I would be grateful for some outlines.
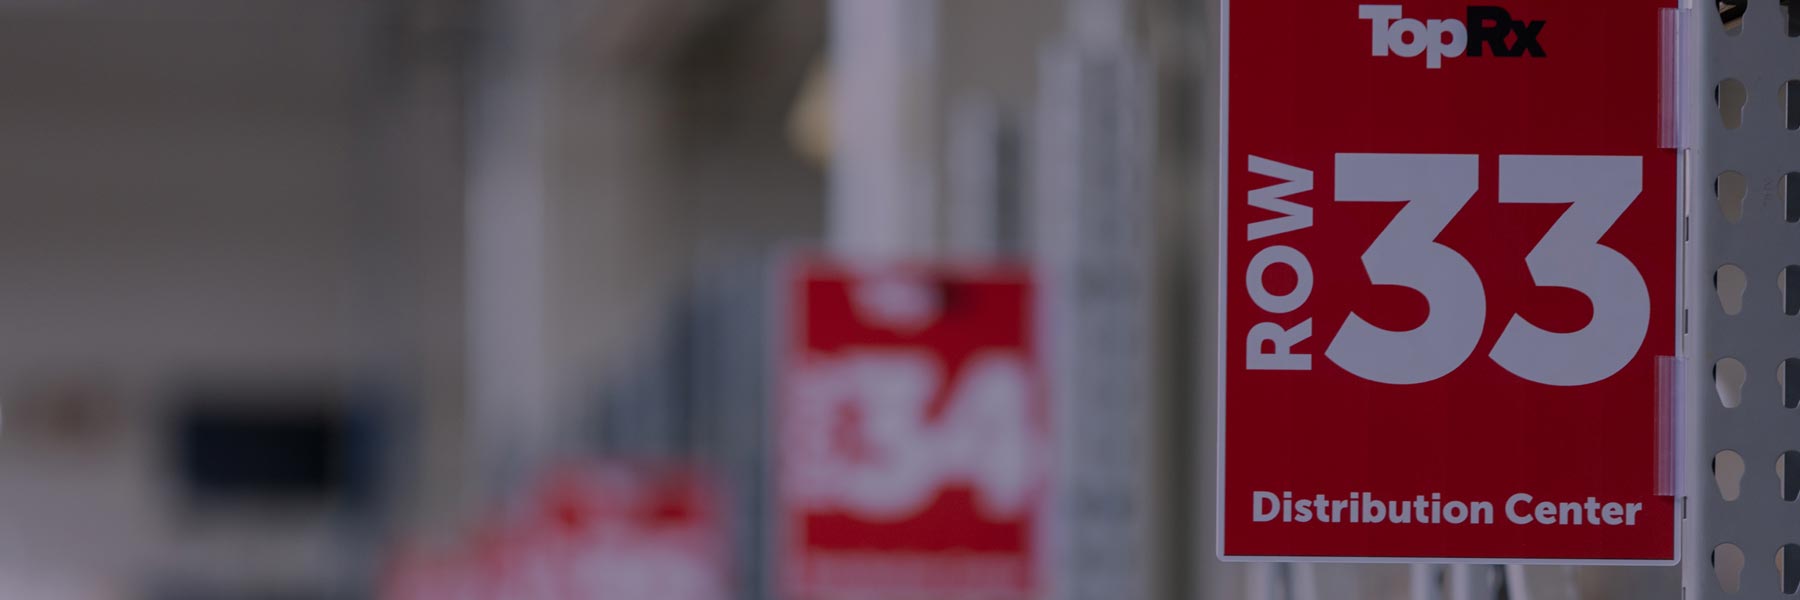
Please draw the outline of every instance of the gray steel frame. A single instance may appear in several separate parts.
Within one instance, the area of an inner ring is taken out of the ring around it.
[[[1687,131],[1687,202],[1692,234],[1687,244],[1686,307],[1691,328],[1683,343],[1687,353],[1688,475],[1683,576],[1686,599],[1782,597],[1775,554],[1783,544],[1800,543],[1800,504],[1783,500],[1774,467],[1782,451],[1800,448],[1800,410],[1785,408],[1775,369],[1787,358],[1800,357],[1800,317],[1786,315],[1776,279],[1784,267],[1800,261],[1800,224],[1786,222],[1783,174],[1800,169],[1800,132],[1789,130],[1781,90],[1786,81],[1800,78],[1800,38],[1789,38],[1782,0],[1751,0],[1737,32],[1728,33],[1714,0],[1700,0],[1699,5],[1685,12],[1685,72],[1693,74],[1684,85]],[[1739,406],[1726,408],[1714,386],[1713,365],[1727,356],[1741,361],[1748,372]],[[1728,263],[1742,268],[1748,280],[1740,313],[1727,316],[1712,283],[1715,270]],[[1740,453],[1745,464],[1740,497],[1727,502],[1713,479],[1713,457],[1724,449]],[[1740,128],[1726,130],[1713,87],[1729,78],[1742,82],[1748,92]],[[1727,220],[1714,188],[1717,175],[1728,170],[1743,174],[1747,187],[1740,221]],[[1737,592],[1727,592],[1714,572],[1713,550],[1724,543],[1735,544],[1745,555]]]

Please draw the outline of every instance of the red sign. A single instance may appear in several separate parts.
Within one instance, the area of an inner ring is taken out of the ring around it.
[[[579,466],[573,465],[552,472],[528,497],[525,505],[494,520],[469,542],[446,553],[407,553],[395,562],[381,597],[393,600],[562,600],[576,598],[600,600],[725,600],[733,595],[728,576],[729,541],[715,491],[694,471],[685,467],[663,467],[618,463]]]
[[[785,597],[812,600],[887,598],[1030,598],[1040,594],[1048,485],[1050,423],[1034,325],[1035,301],[1030,276],[1021,268],[981,266],[952,267],[801,262],[785,278],[787,331],[779,389],[779,526]]]
[[[1227,2],[1220,308],[1220,555],[1228,559],[1605,563],[1672,563],[1677,556],[1675,501],[1659,488],[1658,358],[1676,354],[1679,220],[1676,155],[1661,148],[1661,14],[1674,0],[1575,2],[1542,0],[1400,1]]]

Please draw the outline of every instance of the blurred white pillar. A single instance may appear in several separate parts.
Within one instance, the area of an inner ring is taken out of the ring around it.
[[[494,3],[493,37],[478,60],[473,102],[470,112],[467,173],[467,328],[469,420],[475,497],[494,489],[547,452],[553,441],[554,408],[552,404],[548,330],[548,204],[546,154],[553,67],[558,29],[554,1],[522,0]]]
[[[1510,600],[1531,600],[1532,596],[1524,565],[1505,565],[1504,573]]]
[[[1129,39],[1130,27],[1128,16],[1132,12],[1127,0],[1068,0],[1068,26],[1072,37],[1079,43],[1096,46],[1104,46],[1124,43]]]
[[[1290,566],[1290,582],[1289,595],[1292,600],[1321,600],[1318,579],[1316,575],[1316,565],[1312,563],[1296,563]]]
[[[1476,577],[1472,567],[1466,564],[1453,564],[1448,567],[1450,584],[1450,600],[1476,600],[1475,592],[1477,588]]]
[[[1440,567],[1436,565],[1414,564],[1410,566],[1410,586],[1411,600],[1438,600],[1440,596],[1438,578]]]
[[[1245,600],[1278,600],[1276,594],[1276,574],[1275,563],[1250,563],[1245,570],[1246,588]]]
[[[1059,438],[1056,591],[1060,600],[1139,600],[1166,597],[1162,572],[1165,479],[1161,477],[1160,434],[1154,418],[1158,400],[1155,261],[1155,206],[1150,185],[1155,161],[1153,70],[1147,54],[1121,27],[1126,7],[1117,2],[1070,1],[1069,34],[1042,50],[1032,144],[1032,184],[1027,203],[1034,223],[1030,249],[1041,277],[1051,393],[1055,401]]]
[[[832,0],[830,38],[834,96],[832,158],[829,178],[828,237],[832,250],[857,255],[916,256],[929,254],[936,248],[937,182],[933,167],[935,121],[937,0]]]
[[[947,178],[943,243],[947,252],[961,256],[994,256],[1006,249],[1006,240],[1002,239],[1006,181],[1016,174],[1008,171],[1004,159],[1006,130],[1000,107],[990,96],[964,96],[955,99],[950,106],[945,140],[948,159],[943,170]]]

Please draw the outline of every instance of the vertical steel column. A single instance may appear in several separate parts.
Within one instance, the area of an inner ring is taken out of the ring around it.
[[[1800,79],[1800,45],[1782,0],[1700,0],[1685,14],[1686,102],[1689,140],[1687,183],[1690,240],[1687,245],[1687,412],[1689,416],[1684,571],[1686,599],[1773,598],[1782,594],[1778,552],[1784,544],[1800,543],[1800,504],[1784,499],[1778,467],[1783,451],[1800,448],[1800,410],[1793,408],[1784,384],[1800,386],[1800,373],[1784,373],[1784,361],[1800,356],[1800,321],[1786,269],[1800,260],[1800,215],[1788,199],[1786,173],[1800,170],[1800,140],[1784,89],[1789,80]]]
[[[1153,255],[1154,78],[1148,58],[1126,28],[1127,3],[1102,0],[1070,1],[1069,38],[1047,47],[1041,58],[1034,145],[1033,254],[1043,275],[1052,387],[1059,417],[1058,563],[1051,566],[1061,600],[1136,600],[1161,596],[1154,576],[1155,500],[1153,425]]]
[[[930,100],[936,92],[937,3],[933,0],[835,0],[831,5],[830,38],[834,96],[831,161],[829,174],[828,239],[834,252],[887,258],[929,256],[937,250],[937,182],[931,159],[935,118]]]
[[[524,467],[546,456],[556,421],[552,399],[548,326],[547,201],[545,151],[553,59],[558,30],[554,2],[493,2],[494,39],[475,63],[477,81],[470,108],[467,178],[467,349],[469,424],[475,470],[473,497],[492,493]]]

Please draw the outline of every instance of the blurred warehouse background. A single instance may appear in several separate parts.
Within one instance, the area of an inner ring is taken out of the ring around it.
[[[1459,585],[1450,575],[1395,566],[1228,566],[1213,560],[1209,341],[1216,81],[1213,1],[1173,0],[0,0],[0,431],[0,598],[293,599],[379,597],[397,556],[459,545],[549,469],[575,456],[692,461],[719,476],[728,492],[731,598],[770,598],[764,414],[774,312],[766,287],[783,255],[810,248],[856,257],[1024,260],[1045,274],[1046,328],[1082,342],[1052,352],[1061,421],[1055,598],[1392,598]],[[1675,570],[1530,568],[1534,598],[1675,598]]]

